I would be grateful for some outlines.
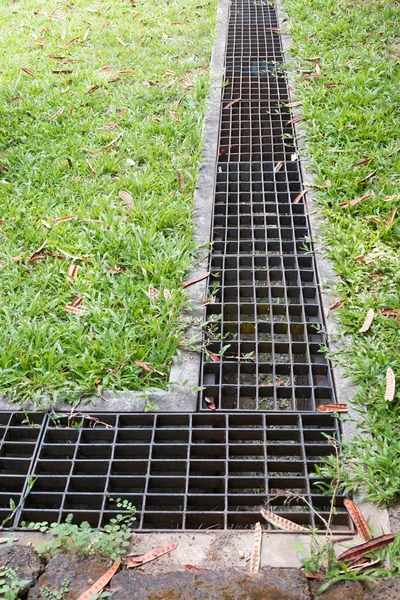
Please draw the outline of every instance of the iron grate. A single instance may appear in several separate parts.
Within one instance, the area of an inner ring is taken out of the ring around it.
[[[21,425],[23,415],[6,413],[0,418],[17,421],[18,437],[26,439],[23,455],[5,440],[1,446],[0,479],[3,500],[0,514],[4,519],[9,512],[7,499],[13,497],[17,504],[23,496],[14,493],[14,481],[22,479],[26,483],[28,476],[36,480],[15,517],[13,529],[25,529],[30,522],[61,522],[71,513],[76,524],[87,520],[93,527],[104,527],[119,511],[109,498],[127,499],[138,508],[136,530],[249,529],[260,520],[259,508],[269,501],[271,510],[299,524],[324,530],[324,522],[300,499],[285,506],[282,497],[274,498],[280,491],[290,490],[304,497],[323,519],[328,517],[330,498],[321,494],[315,469],[321,458],[331,455],[334,451],[326,436],[339,440],[337,421],[327,415],[269,414],[95,414],[96,420],[58,415],[56,421],[38,414],[28,416],[39,426]],[[332,529],[338,532],[351,531],[351,524],[342,497],[338,495]],[[6,461],[26,461],[20,475],[16,475]],[[272,530],[266,522],[263,528]]]

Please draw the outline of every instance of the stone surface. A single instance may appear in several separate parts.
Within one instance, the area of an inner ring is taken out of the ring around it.
[[[59,554],[52,558],[49,562],[45,571],[39,579],[36,586],[29,591],[28,596],[28,600],[48,600],[48,593],[45,592],[44,587],[56,592],[61,588],[64,581],[68,579],[69,585],[68,592],[63,596],[63,600],[75,600],[106,572],[112,564],[110,560],[80,555],[67,555]]]
[[[23,587],[21,591],[23,594],[32,586],[33,586],[44,569],[45,564],[43,560],[39,558],[35,551],[32,547],[24,546],[20,544],[14,544],[9,547],[0,546],[0,566],[9,568],[14,570],[19,580],[26,580],[30,582]]]
[[[268,569],[250,577],[249,572],[225,571],[208,571],[200,573],[190,572],[178,572],[161,575],[144,575],[131,570],[121,572],[115,576],[111,583],[110,589],[113,593],[112,600],[309,600],[308,583],[298,570],[288,569]]]

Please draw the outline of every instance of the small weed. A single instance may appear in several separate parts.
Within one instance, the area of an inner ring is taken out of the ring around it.
[[[29,580],[20,580],[14,570],[8,567],[0,566],[0,597],[3,600],[18,600],[19,594],[23,588],[30,584],[32,582]]]
[[[45,597],[49,600],[63,600],[65,594],[68,593],[70,584],[68,579],[64,579],[62,583],[60,588],[57,590],[52,590],[46,586],[41,586],[41,591]]]

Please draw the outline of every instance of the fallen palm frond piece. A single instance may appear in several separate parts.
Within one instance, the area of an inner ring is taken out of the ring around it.
[[[359,508],[353,501],[349,499],[344,499],[344,505],[348,511],[354,523],[361,538],[366,542],[370,541],[373,537],[369,527],[362,514]]]
[[[385,400],[388,401],[392,401],[394,400],[395,390],[395,376],[393,371],[391,367],[388,367],[386,375],[386,383]]]
[[[260,558],[262,535],[262,530],[259,522],[255,524],[254,538],[254,542],[253,549],[251,554],[250,567],[250,573],[253,574],[258,573],[260,569]]]
[[[368,310],[365,320],[362,326],[359,331],[359,333],[363,333],[367,332],[370,328],[372,324],[374,318],[375,312],[372,308]]]
[[[87,590],[77,599],[80,600],[89,600],[93,595],[101,592],[104,588],[110,581],[117,571],[121,563],[121,559],[118,559],[110,569],[101,577]]]
[[[130,557],[126,564],[127,568],[135,568],[141,566],[146,563],[150,562],[176,549],[180,542],[175,542],[163,546],[152,549],[151,551],[143,555],[139,556]]]
[[[266,509],[262,508],[260,510],[261,514],[266,521],[280,529],[291,532],[297,532],[301,531],[306,532],[310,532],[309,529],[297,524],[274,513]]]
[[[380,549],[389,545],[393,542],[396,536],[395,534],[386,534],[373,539],[348,550],[339,555],[337,558],[338,562],[353,563],[362,558],[367,554],[373,551]]]

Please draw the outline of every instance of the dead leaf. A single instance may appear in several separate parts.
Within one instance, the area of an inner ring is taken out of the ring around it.
[[[391,215],[386,223],[387,228],[390,228],[392,225],[394,221],[396,214],[398,210],[397,206],[392,212]]]
[[[47,244],[47,239],[38,250],[37,250],[28,258],[28,262],[34,262],[36,257],[40,255],[41,251],[44,249]]]
[[[176,549],[180,542],[174,542],[161,547],[158,547],[143,555],[136,557],[129,557],[129,558],[126,564],[127,568],[135,568],[154,560]]]
[[[147,276],[147,272],[145,268],[141,266],[140,268],[143,275],[144,276],[146,277]]]
[[[314,62],[320,60],[321,60],[321,56],[314,56],[316,57],[307,58],[303,58],[301,59],[307,61],[311,62]],[[316,35],[315,33],[314,36]],[[309,37],[308,39],[310,39]]]
[[[182,190],[183,190],[185,195],[187,194],[187,190],[185,184],[182,173],[178,170],[177,171],[179,183],[180,186]]]
[[[37,74],[27,68],[23,67],[20,69],[27,74],[33,77],[37,77]]]
[[[262,531],[261,526],[258,521],[255,526],[254,535],[254,543],[250,561],[250,573],[253,574],[258,573],[260,569],[260,555],[262,536]]]
[[[284,126],[286,126],[290,124],[294,124],[299,122],[303,120],[304,120],[304,115],[300,115],[296,117],[295,117],[284,123]]]
[[[100,85],[96,85],[92,87],[87,91],[88,94],[92,94],[93,93],[100,88]]]
[[[308,579],[325,579],[326,575],[322,573],[310,573],[304,572],[304,576]]]
[[[344,304],[344,300],[340,298],[335,298],[337,299],[333,299],[329,307],[329,311],[341,308]]]
[[[372,308],[368,310],[365,320],[362,326],[359,331],[359,333],[363,333],[367,332],[370,328],[374,318],[375,312]]]
[[[212,352],[208,351],[207,350],[207,355],[208,355],[212,362],[220,362],[220,357],[216,354]]]
[[[180,117],[175,113],[177,112],[171,111],[169,113],[171,118],[177,121],[180,121]]]
[[[303,190],[300,194],[299,193],[293,201],[292,204],[298,204],[303,197],[306,193],[306,190]]]
[[[112,140],[107,144],[103,147],[106,149],[109,148],[114,145],[115,145],[117,141],[118,141],[123,137],[123,133],[122,132],[118,135]]]
[[[12,260],[13,263],[17,263],[21,261],[23,257],[23,255],[20,255],[13,257]]]
[[[193,572],[204,572],[209,570],[210,569],[206,569],[195,566],[194,565],[186,564],[185,567],[186,571]]]
[[[310,530],[282,517],[277,514],[265,509],[264,507],[260,509],[261,514],[266,521],[282,530],[293,532],[299,531],[303,531],[310,532]]]
[[[154,372],[162,376],[165,376],[165,373],[163,373],[157,370],[146,363],[142,362],[138,360],[134,360],[134,362],[136,365],[149,372]]]
[[[349,499],[344,499],[344,505],[348,511],[355,525],[360,536],[363,540],[367,542],[371,540],[373,536],[368,525],[363,516],[359,508],[353,501]]]
[[[166,288],[164,288],[163,293],[165,299],[168,300],[171,298],[171,292]]]
[[[275,173],[279,172],[282,169],[283,163],[282,161],[279,161],[275,167],[274,170]]]
[[[54,219],[54,223],[62,222],[67,221],[73,220],[77,218],[77,215],[69,215],[67,216],[61,217]]]
[[[373,177],[377,172],[377,169],[375,169],[375,170],[365,177],[360,180],[356,182],[356,185],[363,183],[367,181]]]
[[[390,195],[385,197],[384,200],[386,202],[398,199],[400,199],[400,194],[393,194],[395,195]]]
[[[122,190],[119,193],[119,197],[125,202],[128,210],[130,210],[133,208],[134,204],[133,198],[131,194],[129,192]]]
[[[88,159],[86,159],[87,164],[91,173],[94,175],[96,175],[96,171],[95,170]]]
[[[293,101],[295,102],[291,102],[285,105],[283,105],[287,108],[294,108],[299,106],[303,104],[303,101]]]
[[[97,156],[97,153],[87,148],[81,147],[78,149],[86,153],[88,153],[94,156]]]
[[[75,264],[70,264],[68,268],[68,276],[72,279],[77,279],[78,269],[79,271],[79,266]],[[67,280],[68,282],[68,277]]]
[[[52,225],[43,219],[41,219],[41,223],[48,229],[51,229],[52,227]]]
[[[121,559],[118,559],[108,571],[101,577],[87,590],[83,594],[79,596],[78,600],[88,600],[95,594],[100,593],[103,589],[110,581],[117,571],[121,563]]]
[[[241,101],[241,98],[237,98],[237,99],[231,101],[226,105],[222,108],[226,109],[230,108],[232,106],[237,103]]]
[[[352,199],[353,200],[341,202],[340,201],[339,206],[343,208],[347,208],[350,206],[354,206],[372,197],[372,196],[371,192],[361,197]]]
[[[337,560],[340,562],[350,563],[360,559],[366,554],[384,547],[392,543],[396,537],[395,534],[386,534],[373,539],[344,552],[337,557]]]
[[[318,406],[316,410],[319,412],[326,413],[333,413],[337,412],[340,413],[344,412],[348,412],[348,405],[344,403],[332,403],[334,404],[330,404],[322,405]]]
[[[53,115],[52,116],[48,116],[48,119],[51,121],[56,119],[64,112],[65,108],[63,107],[62,107]]]
[[[391,367],[388,367],[386,375],[386,383],[385,400],[388,401],[392,401],[394,400],[395,392],[395,375]]]
[[[204,400],[208,406],[209,409],[213,411],[217,410],[216,409],[216,406],[212,400],[210,398],[204,397]]]
[[[209,277],[211,273],[209,272],[206,273],[195,278],[182,284],[182,288],[186,288],[203,280]]]
[[[353,164],[352,167],[357,167],[362,166],[368,164],[371,160],[371,158],[367,157],[366,157],[361,161]]]
[[[149,295],[152,300],[156,299],[159,297],[160,293],[151,283],[148,290]]]

